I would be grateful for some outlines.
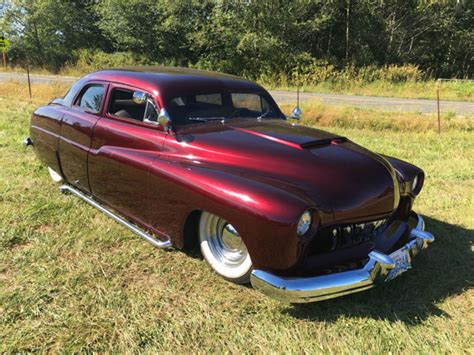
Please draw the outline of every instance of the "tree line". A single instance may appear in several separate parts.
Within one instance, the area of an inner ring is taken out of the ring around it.
[[[319,73],[346,68],[356,71],[366,67],[407,66],[418,68],[428,77],[449,77],[472,78],[474,57],[474,1],[356,0],[105,0],[4,0],[0,9],[0,31],[13,43],[7,53],[11,64],[18,65],[28,61],[30,65],[56,71],[67,65],[103,57],[119,58],[118,62],[186,66],[223,71],[253,78],[303,75],[314,72]]]

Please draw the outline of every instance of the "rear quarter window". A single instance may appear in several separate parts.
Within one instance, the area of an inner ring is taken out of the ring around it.
[[[105,90],[104,86],[99,84],[93,84],[87,86],[83,91],[76,103],[76,107],[77,106],[81,107],[90,112],[95,113],[99,112],[103,101]]]

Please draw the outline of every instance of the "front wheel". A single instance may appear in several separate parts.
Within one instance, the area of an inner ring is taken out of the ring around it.
[[[203,212],[200,219],[199,228],[200,249],[202,254],[205,259],[215,271],[226,279],[237,284],[244,284],[249,282],[252,269],[252,263],[246,247],[242,239],[236,229],[224,219],[211,213]]]

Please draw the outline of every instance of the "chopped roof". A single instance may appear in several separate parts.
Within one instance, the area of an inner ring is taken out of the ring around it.
[[[87,79],[98,80],[104,80],[112,82],[117,82],[144,89],[155,93],[163,99],[167,99],[188,93],[207,92],[217,92],[225,90],[254,91],[261,91],[262,87],[254,82],[232,75],[216,72],[185,68],[154,66],[140,66],[138,67],[132,67],[100,70],[87,75]]]

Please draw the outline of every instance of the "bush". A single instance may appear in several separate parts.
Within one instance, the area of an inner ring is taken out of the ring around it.
[[[387,66],[380,69],[380,79],[395,83],[406,82],[415,82],[423,79],[424,75],[422,71],[420,70],[418,66],[408,64],[408,65],[399,66],[393,65]]]
[[[377,81],[381,79],[382,79],[383,69],[376,66],[371,65],[371,66],[362,67],[358,69],[357,76],[357,81],[364,83],[369,83]]]
[[[286,86],[290,85],[315,86],[323,82],[328,82],[336,86],[361,85],[371,83],[378,81],[384,81],[392,83],[417,82],[428,77],[417,66],[411,65],[405,65],[399,66],[393,65],[381,67],[373,66],[357,67],[353,65],[349,65],[341,69],[337,69],[326,60],[319,60],[309,56],[300,55],[297,63],[290,72],[269,73],[261,74],[259,78],[259,82],[276,86]]]
[[[126,67],[130,66],[152,64],[152,63],[143,57],[139,57],[130,52],[121,52],[107,53],[99,50],[81,49],[74,53],[75,60],[74,63],[68,62],[63,69],[63,71],[69,72],[73,71],[83,73],[106,68],[122,67]]]
[[[331,80],[334,76],[336,72],[335,67],[325,60],[319,60],[312,58],[306,65],[299,68],[291,73],[292,77],[291,79],[295,82],[299,82],[304,85],[316,85],[316,84],[324,81]]]

